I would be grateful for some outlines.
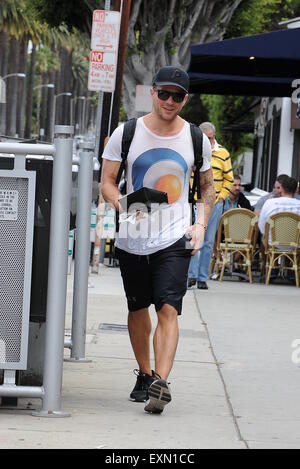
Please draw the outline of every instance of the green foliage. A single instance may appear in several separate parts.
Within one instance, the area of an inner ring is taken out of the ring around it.
[[[56,53],[52,52],[50,48],[46,45],[42,45],[37,49],[36,56],[36,62],[37,70],[38,74],[59,70],[60,66],[60,64],[58,56]]]
[[[228,124],[233,122],[249,108],[253,101],[253,97],[233,96],[201,95],[201,99],[208,113],[208,120],[212,122],[215,125],[216,129],[217,140],[229,150],[233,161],[245,150],[253,148],[253,134],[228,131],[224,129]],[[254,118],[250,112],[242,118],[245,121],[250,121]]]
[[[278,23],[282,21],[296,17],[300,15],[300,0],[243,0],[233,16],[232,20],[226,32],[225,38],[231,38],[257,34],[273,30],[278,29]]]
[[[233,16],[224,38],[226,39],[263,33],[278,29],[278,23],[295,17],[300,16],[300,0],[243,0]],[[224,128],[249,108],[254,98],[245,97],[201,95],[201,99],[208,113],[208,119],[216,126],[217,137],[229,150],[233,159],[248,148],[253,148],[253,134],[225,131]],[[243,117],[243,121],[251,121],[252,115]]]
[[[94,9],[102,9],[104,6],[104,0],[89,0],[91,1],[83,0],[53,0],[49,1],[41,0],[30,0],[33,8],[41,21],[45,21],[53,27],[57,27],[64,22],[71,31],[75,27],[81,31],[85,32],[89,31],[92,23],[92,14]]]
[[[30,0],[1,0],[0,7],[1,7],[0,14],[0,30],[4,28],[7,30],[9,35],[18,39],[23,39],[30,38],[37,43],[41,38],[45,30],[45,25],[36,20],[36,16],[32,12],[30,8]]]
[[[121,105],[119,115],[119,121],[121,122],[125,122],[129,119],[128,118],[123,105]]]
[[[226,38],[231,38],[261,33],[272,29],[272,19],[276,13],[282,2],[281,0],[244,0],[240,5],[232,19],[229,27],[226,32]]]

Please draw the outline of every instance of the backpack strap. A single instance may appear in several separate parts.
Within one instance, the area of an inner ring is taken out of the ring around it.
[[[190,123],[190,128],[193,145],[194,151],[194,174],[192,188],[190,188],[190,195],[189,199],[190,203],[193,203],[196,192],[197,192],[197,199],[200,200],[201,198],[200,172],[203,163],[203,134],[200,128],[194,124]]]
[[[116,184],[119,185],[122,175],[126,168],[126,163],[129,151],[135,132],[137,120],[136,118],[131,119],[125,123],[123,133],[121,151],[121,156],[122,160],[118,173],[116,181]]]

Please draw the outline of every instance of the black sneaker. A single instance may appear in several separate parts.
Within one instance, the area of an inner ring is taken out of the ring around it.
[[[187,288],[191,288],[196,285],[197,281],[197,280],[193,278],[189,278],[188,281]]]
[[[172,400],[171,395],[171,391],[168,384],[165,380],[161,379],[157,379],[151,384],[148,390],[149,400],[146,405],[144,409],[147,412],[155,414],[161,414],[163,411],[165,406]]]
[[[198,281],[197,284],[197,288],[201,290],[208,290],[208,286],[206,282]]]
[[[136,374],[137,378],[136,384],[130,395],[130,400],[136,402],[146,402],[148,399],[148,390],[149,386],[153,383],[153,381],[157,379],[157,375],[152,371],[152,376],[149,375],[145,373],[141,373],[137,368],[134,372]]]

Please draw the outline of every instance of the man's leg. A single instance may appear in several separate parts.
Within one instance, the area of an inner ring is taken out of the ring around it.
[[[152,327],[151,321],[149,313],[148,308],[146,308],[133,312],[129,312],[128,319],[128,326],[131,343],[139,368],[140,372],[150,375],[152,374],[150,360],[150,338]]]
[[[172,368],[177,347],[179,334],[178,331],[177,310],[168,304],[164,304],[157,312],[158,318],[158,322],[154,337],[155,371],[158,376],[149,387],[148,392],[149,400],[145,407],[145,411],[150,413],[159,414],[163,411],[165,406],[172,400],[171,393],[168,383],[166,381]]]
[[[186,250],[186,243],[187,239],[185,236],[171,246],[162,251],[157,253],[150,258],[152,271],[153,299],[157,313],[158,321],[154,336],[155,372],[160,376],[155,379],[148,389],[149,401],[144,408],[146,412],[160,414],[164,409],[165,405],[172,401],[171,392],[167,380],[173,365],[178,342],[178,317],[181,313],[182,307],[182,301],[187,289],[187,283],[188,271],[190,260],[190,250]]]
[[[203,245],[201,248],[200,253],[199,267],[198,274],[198,281],[202,282],[206,282],[208,280],[210,263],[211,261],[216,234],[218,227],[222,214],[223,207],[223,203],[217,203],[214,208],[209,220],[206,233]]]
[[[158,322],[154,336],[153,342],[155,358],[155,372],[166,380],[168,377],[172,368],[177,348],[179,335],[178,326],[178,317],[176,309],[168,304],[164,304],[162,308],[157,312]]]

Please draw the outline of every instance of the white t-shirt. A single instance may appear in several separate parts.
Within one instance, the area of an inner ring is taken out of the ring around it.
[[[120,223],[119,232],[116,237],[116,244],[118,248],[137,255],[148,255],[166,248],[181,239],[190,225],[190,209],[188,200],[190,179],[194,163],[194,152],[189,123],[185,122],[183,129],[177,135],[165,137],[159,136],[146,127],[143,118],[138,118],[135,134],[131,144],[127,159],[126,177],[127,181],[127,195],[144,187],[162,191],[168,193],[169,204],[164,204],[150,215],[133,224],[125,222]],[[124,125],[120,125],[114,132],[104,150],[103,158],[108,160],[121,162],[121,147]],[[207,137],[203,133],[203,164],[201,171],[207,171],[211,166],[211,146]]]
[[[292,212],[298,214],[300,217],[300,200],[294,198],[282,197],[270,199],[265,202],[259,216],[259,228],[262,234],[266,233],[265,232],[265,227],[267,219],[271,216],[278,213],[283,212]],[[271,236],[269,236],[269,242],[271,242]]]

